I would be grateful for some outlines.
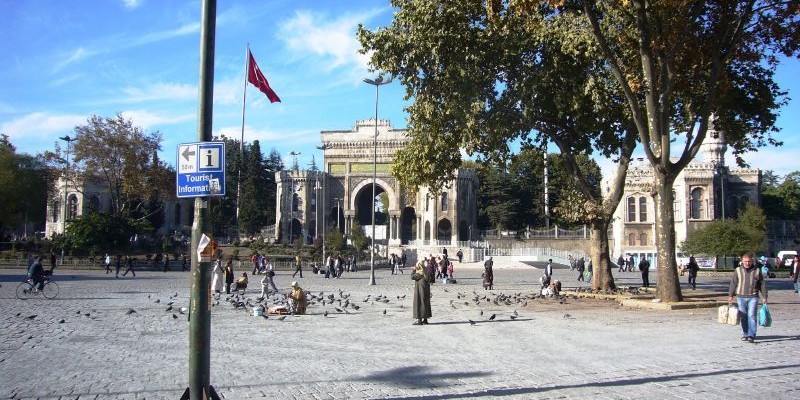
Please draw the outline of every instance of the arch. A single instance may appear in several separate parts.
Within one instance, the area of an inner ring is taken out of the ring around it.
[[[401,244],[408,244],[412,240],[417,240],[417,221],[415,209],[412,207],[407,207],[402,210],[400,221],[400,234]]]
[[[639,236],[639,245],[642,246],[646,246],[647,244],[647,233],[642,232]]]
[[[448,196],[447,192],[443,192],[441,196],[441,211],[447,211],[448,209]]]
[[[375,181],[377,186],[376,191],[376,197],[378,193],[377,188],[383,189],[388,199],[389,203],[386,207],[387,210],[399,210],[399,201],[397,193],[393,187],[385,180],[378,177]],[[351,194],[358,194],[363,188],[369,186],[371,191],[372,179],[365,179],[354,187],[351,192]],[[356,197],[351,195],[349,198],[350,200],[349,209],[356,209]]]
[[[67,208],[67,221],[76,219],[78,215],[78,197],[73,194],[68,197]]]
[[[88,207],[90,212],[95,212],[95,213],[100,211],[100,200],[98,196],[97,195],[93,195],[89,198],[89,202]]]
[[[696,187],[691,190],[690,195],[690,219],[698,219],[702,218],[703,208],[704,193],[702,188]]]
[[[428,241],[429,239],[430,241],[430,231],[431,233],[430,221],[426,221],[424,227],[424,240]]]
[[[636,234],[634,233],[630,233],[628,236],[628,246],[635,246],[636,244]]]
[[[378,208],[377,199],[385,200],[388,196],[384,188],[379,185],[375,185],[375,199],[372,199],[373,188],[371,183],[360,187],[359,191],[354,191],[355,195],[351,196],[352,208],[355,212],[355,220],[363,227],[372,225],[372,207]],[[388,220],[388,209],[385,203],[382,209],[375,209],[375,225],[385,225]]]
[[[443,218],[438,222],[437,227],[437,240],[449,242],[452,237],[452,224],[449,219]]]

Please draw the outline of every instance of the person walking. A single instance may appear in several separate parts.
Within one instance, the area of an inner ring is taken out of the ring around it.
[[[221,294],[223,283],[223,277],[224,271],[219,258],[216,258],[213,263],[211,288],[212,292],[217,294]]]
[[[584,257],[579,258],[576,263],[576,268],[578,272],[578,276],[576,280],[585,282],[584,276],[585,266],[585,261]]]
[[[617,260],[618,270],[618,272],[625,272],[626,270],[626,263],[624,258],[621,254]]]
[[[699,266],[694,256],[690,256],[689,260],[686,267],[688,274],[688,282],[694,291],[696,288],[696,282],[697,274],[699,270]]]
[[[792,280],[794,287],[795,292],[800,298],[800,258],[795,254],[792,260],[790,280]]]
[[[483,279],[483,286],[485,290],[493,290],[493,261],[491,255],[484,263],[484,270],[482,275]]]
[[[186,254],[182,254],[182,271],[186,271],[189,270],[188,262]]]
[[[432,317],[430,298],[430,283],[427,269],[423,261],[421,261],[416,264],[412,277],[415,282],[413,292],[413,318],[417,320],[411,325],[419,325],[428,324],[428,318]]]
[[[111,266],[112,262],[111,257],[107,252],[105,255],[104,262],[106,269],[106,274],[109,274],[111,271]]]
[[[627,262],[627,268],[629,272],[634,272],[635,270],[635,261],[633,255],[630,255]]]
[[[456,254],[457,258],[459,263],[462,263],[463,257],[463,251],[460,249],[459,248]]]
[[[300,273],[300,278],[303,278],[302,268],[301,263],[301,259],[299,255],[296,255],[294,262],[294,266],[295,268],[294,272],[292,276],[294,278],[296,274]]]
[[[544,269],[544,275],[542,281],[542,286],[545,287],[549,286],[551,282],[552,278],[553,269],[552,268],[552,259],[549,259]]]
[[[765,306],[768,301],[768,293],[765,280],[759,267],[755,269],[752,255],[746,252],[742,257],[741,262],[741,266],[737,267],[733,273],[730,283],[728,293],[728,303],[731,304],[736,296],[737,304],[739,311],[743,335],[741,340],[753,343],[755,340],[758,326],[757,311],[758,300],[760,296]]]
[[[225,290],[226,295],[230,293],[231,286],[234,280],[234,272],[233,268],[232,257],[230,257],[226,263],[224,268]]]
[[[134,259],[130,255],[126,255],[125,261],[126,269],[123,273],[122,276],[126,276],[128,272],[130,272],[134,278],[136,276],[134,271],[133,264]]]
[[[650,262],[644,257],[643,256],[638,266],[640,271],[641,271],[642,283],[643,287],[648,287],[650,286],[649,281],[649,274]]]
[[[271,287],[275,292],[279,292],[274,282],[274,278],[275,274],[274,269],[272,264],[268,262],[265,268],[264,276],[261,281],[262,288],[261,297],[262,299],[266,297],[270,292],[269,288]]]

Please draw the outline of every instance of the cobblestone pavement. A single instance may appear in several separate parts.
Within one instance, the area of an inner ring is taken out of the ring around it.
[[[716,308],[666,312],[621,308],[612,301],[568,298],[563,305],[554,299],[532,299],[541,272],[531,267],[495,268],[495,291],[481,290],[478,265],[456,265],[457,284],[432,286],[433,317],[428,326],[411,326],[411,281],[408,274],[392,276],[385,270],[378,271],[376,286],[367,286],[369,272],[361,271],[333,280],[306,273],[300,284],[315,295],[324,292],[342,300],[341,291],[352,304],[312,304],[306,316],[255,318],[223,301],[212,308],[211,383],[223,398],[322,399],[453,399],[476,398],[532,399],[701,399],[797,399],[800,395],[800,301],[786,281],[769,281],[773,327],[760,329],[756,344],[740,342],[740,328],[716,323]],[[55,299],[16,300],[14,292],[23,270],[0,270],[0,316],[3,328],[0,349],[0,399],[178,399],[188,384],[188,322],[177,310],[188,303],[189,273],[137,271],[137,276],[117,279],[100,271],[56,271],[61,294]],[[699,291],[725,287],[724,278],[700,278]],[[568,286],[575,286],[574,272],[558,268],[554,274]],[[639,283],[639,273],[615,273],[621,285]],[[286,289],[292,280],[288,272],[279,272],[275,282]],[[258,295],[252,284],[248,297]],[[174,302],[172,311],[165,311],[169,301]]]

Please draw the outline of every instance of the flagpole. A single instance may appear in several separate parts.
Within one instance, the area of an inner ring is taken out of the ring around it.
[[[240,235],[239,228],[240,205],[241,187],[241,167],[244,162],[243,155],[243,147],[245,123],[246,94],[248,79],[249,63],[250,59],[249,42],[246,47],[246,54],[244,66],[243,89],[242,114],[241,126],[240,153],[240,161],[238,169],[237,188],[236,215],[236,221],[237,235]]]

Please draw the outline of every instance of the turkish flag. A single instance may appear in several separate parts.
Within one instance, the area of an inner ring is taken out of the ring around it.
[[[248,49],[249,62],[248,69],[248,81],[256,87],[267,96],[271,103],[282,102],[278,96],[269,85],[267,80],[261,71],[251,53]]]

